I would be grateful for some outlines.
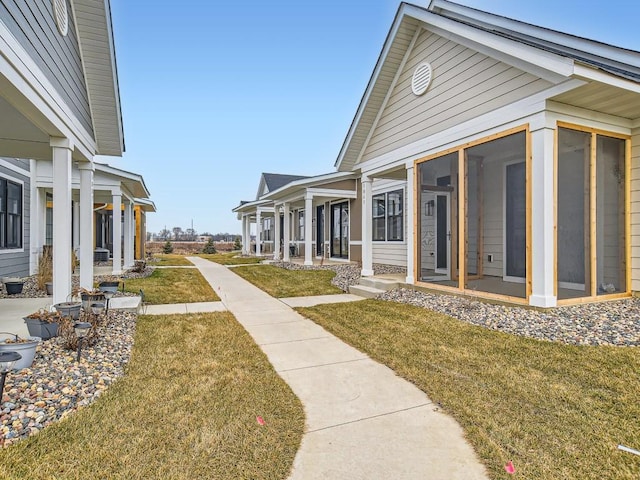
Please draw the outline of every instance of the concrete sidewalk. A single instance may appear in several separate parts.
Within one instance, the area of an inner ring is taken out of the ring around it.
[[[306,415],[306,431],[295,459],[290,480],[368,479],[416,479],[445,480],[460,479],[471,480],[488,478],[472,449],[463,438],[463,431],[455,421],[438,410],[424,393],[385,366],[371,360],[364,354],[346,344],[316,324],[304,318],[281,301],[270,296],[235,274],[225,267],[197,257],[189,257],[220,296],[225,305],[258,343],[278,372],[302,401]]]

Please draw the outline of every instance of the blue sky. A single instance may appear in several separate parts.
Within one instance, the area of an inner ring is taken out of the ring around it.
[[[111,0],[127,153],[122,159],[102,158],[115,166],[142,174],[159,211],[148,216],[147,229],[152,232],[179,226],[187,229],[192,223],[197,231],[240,233],[242,227],[231,210],[242,200],[254,199],[261,172],[313,175],[331,171],[399,5],[399,0],[277,0],[273,1],[163,0]],[[640,16],[640,1],[520,0],[459,0],[464,5],[640,51],[637,21]],[[427,0],[412,2],[426,6]]]

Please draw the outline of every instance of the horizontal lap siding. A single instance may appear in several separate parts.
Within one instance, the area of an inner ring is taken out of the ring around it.
[[[30,180],[28,168],[28,161],[16,159],[1,159],[0,164],[0,178],[4,178],[12,181],[18,180],[23,182],[23,247],[20,251],[0,250],[0,277],[13,276],[21,277],[29,275],[29,256],[30,246],[29,242],[30,234]],[[14,166],[24,169],[24,173],[19,172],[13,168],[8,168],[2,163],[6,162]]]
[[[3,0],[0,4],[0,18],[37,65],[65,102],[73,114],[90,134],[93,134],[92,122],[77,36],[71,6],[67,1],[69,26],[67,35],[63,37],[58,31],[53,16],[51,0]]]
[[[404,241],[384,242],[372,242],[372,247],[373,263],[406,267],[407,263],[407,218],[406,214],[409,201],[414,200],[407,198],[406,185],[406,181],[388,180],[374,180],[372,187],[373,196],[379,193],[403,189],[404,194],[403,199],[404,203],[403,208],[403,213]]]
[[[632,131],[631,166],[631,254],[632,282],[631,289],[634,291],[640,291],[640,128]]]
[[[366,149],[363,160],[368,160],[501,107],[549,87],[550,83],[432,33],[424,31],[421,35],[399,79]],[[429,61],[433,70],[433,79],[428,91],[423,96],[417,97],[411,92],[411,79],[416,66],[423,61]]]

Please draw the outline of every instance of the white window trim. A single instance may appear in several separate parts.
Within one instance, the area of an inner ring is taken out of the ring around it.
[[[19,253],[24,253],[25,251],[25,208],[25,182],[22,180],[12,176],[4,173],[0,173],[0,178],[16,183],[21,185],[21,192],[22,196],[21,203],[22,210],[21,214],[22,230],[21,228],[22,240],[22,247],[18,248],[0,248],[0,255],[14,254]]]
[[[406,192],[406,186],[402,185],[402,186],[397,185],[394,187],[390,187],[386,189],[372,192],[372,203],[373,201],[373,197],[385,194],[385,240],[373,240],[373,209],[370,213],[372,218],[371,226],[372,244],[407,245],[406,218],[407,203]],[[392,192],[402,191],[402,219],[403,223],[402,228],[403,236],[402,240],[388,240],[388,224],[387,226],[388,217],[386,213],[387,194]]]

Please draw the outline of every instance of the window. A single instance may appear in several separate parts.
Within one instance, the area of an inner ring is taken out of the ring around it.
[[[13,248],[22,248],[22,185],[10,181],[5,179],[0,179],[0,248],[6,249]]]
[[[272,241],[272,221],[273,219],[269,217],[262,219],[263,228],[262,231],[262,240],[265,241]]]
[[[298,213],[298,239],[300,240],[304,240],[304,210],[299,210]]]
[[[403,190],[396,190],[390,192],[374,195],[372,198],[372,237],[373,241],[403,241]]]

